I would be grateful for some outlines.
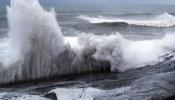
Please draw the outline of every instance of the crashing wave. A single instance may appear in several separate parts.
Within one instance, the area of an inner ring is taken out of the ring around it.
[[[161,57],[162,56],[166,54],[175,50],[174,46],[173,46],[175,43],[174,37],[175,39],[175,34],[168,34],[161,39],[151,40],[132,41],[125,38],[120,34],[119,33],[115,35],[106,36],[102,36],[90,35],[80,36],[78,40],[79,40],[80,43],[78,44],[81,48],[80,47],[79,53],[81,53],[81,50],[86,51],[91,50],[89,49],[94,49],[95,51],[92,55],[92,57],[99,61],[106,61],[110,63],[110,67],[111,71],[125,71],[129,69],[143,67],[147,65],[153,65],[163,60]]]
[[[8,17],[9,29],[8,35],[9,39],[9,48],[7,48],[4,54],[5,55],[6,55],[3,60],[3,63],[4,67],[12,67],[10,68],[5,68],[5,70],[9,70],[2,73],[10,72],[14,71],[11,75],[7,73],[11,78],[10,80],[21,80],[25,78],[28,79],[37,78],[50,75],[50,68],[47,66],[54,67],[51,62],[53,58],[54,58],[60,53],[64,50],[64,38],[61,33],[60,28],[57,23],[55,18],[54,11],[47,12],[42,8],[37,0],[11,0],[10,7],[7,8],[8,15],[6,16]],[[0,76],[3,77],[3,74]]]
[[[54,15],[54,10],[50,11],[45,11],[39,4],[38,0],[12,0],[9,8],[8,6],[8,14],[9,30],[7,39],[2,40],[0,48],[0,61],[2,65],[0,72],[0,84],[5,83],[37,79],[54,76],[63,75],[93,71],[105,71],[110,69],[112,71],[125,71],[129,69],[143,67],[146,65],[149,65],[157,63],[160,61],[159,57],[165,54],[174,50],[175,38],[175,34],[170,34],[166,35],[163,39],[155,40],[132,41],[126,39],[121,35],[119,34],[107,36],[86,35],[82,35],[75,37],[64,37]]]
[[[150,19],[140,20],[135,19],[131,19],[115,18],[110,18],[99,16],[101,17],[91,17],[84,15],[80,15],[78,18],[85,20],[91,23],[100,24],[104,24],[104,23],[108,24],[121,23],[125,23],[131,25],[147,26],[158,27],[168,27],[175,26],[175,17],[171,15],[166,12],[164,12],[164,13],[160,15]]]
[[[10,7],[7,8],[9,27],[8,38],[5,43],[5,48],[2,47],[1,61],[2,65],[0,73],[0,83],[7,83],[17,81],[36,79],[52,76],[58,75],[62,75],[76,73],[86,72],[90,70],[89,66],[98,66],[91,68],[91,70],[100,69],[104,69],[105,64],[94,60],[92,60],[90,55],[93,51],[84,52],[80,55],[76,55],[67,44],[66,44],[60,28],[57,22],[55,17],[54,10],[50,11],[46,11],[42,8],[37,0],[11,0]]]

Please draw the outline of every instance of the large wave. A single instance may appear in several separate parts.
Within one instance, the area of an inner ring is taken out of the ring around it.
[[[174,41],[175,35],[175,34],[169,34],[165,35],[162,39],[149,40],[133,41],[127,39],[122,36],[121,34],[117,33],[118,34],[107,36],[103,35],[103,36],[90,35],[86,35],[77,37],[73,37],[79,41],[76,45],[74,44],[73,44],[76,48],[77,49],[78,48],[77,45],[79,46],[79,54],[82,50],[84,51],[89,50],[94,48],[95,50],[95,52],[91,55],[97,60],[102,61],[106,61],[110,63],[110,67],[111,71],[125,71],[132,68],[136,68],[143,67],[147,65],[153,65],[163,60],[164,59],[160,57],[171,52],[175,50],[175,47],[173,46],[175,43],[175,39]]]
[[[168,27],[175,26],[175,17],[170,14],[169,14],[166,12],[164,12],[164,13],[155,17],[147,19],[142,20],[140,19],[134,19],[118,18],[110,18],[99,16],[101,17],[91,17],[84,15],[80,15],[78,18],[85,20],[91,23],[100,24],[104,23],[108,24],[121,23],[125,23],[131,25],[147,26],[158,27]]]
[[[109,70],[114,71],[125,71],[132,68],[137,68],[158,63],[160,60],[160,56],[164,55],[174,50],[175,39],[175,34],[167,34],[164,38],[155,40],[132,41],[125,38],[119,33],[110,36],[82,35],[75,37],[64,37],[54,15],[54,10],[50,11],[47,11],[42,8],[37,0],[11,0],[10,8],[8,6],[8,17],[9,27],[8,38],[1,41],[0,52],[0,59],[2,66],[0,72],[0,84],[4,83],[36,79],[53,76],[80,73],[91,71],[99,71],[111,69]]]
[[[101,66],[100,68],[97,67],[91,68],[91,70],[103,68],[104,64],[103,66],[97,65],[101,63],[94,60],[90,61],[91,57],[87,51],[80,55],[76,55],[76,53],[72,51],[68,44],[66,44],[60,28],[56,20],[53,8],[51,11],[47,11],[42,8],[37,0],[11,0],[10,7],[7,7],[8,18],[9,26],[8,38],[2,41],[3,47],[2,45],[1,51],[2,53],[0,54],[2,66],[0,72],[0,83],[7,83],[17,81],[36,79],[53,76],[58,75],[63,75],[68,74],[85,72],[90,70],[89,66]],[[93,51],[88,51],[91,52]]]

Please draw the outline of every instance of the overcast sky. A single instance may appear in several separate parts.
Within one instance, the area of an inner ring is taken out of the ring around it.
[[[41,2],[46,3],[46,2],[49,3],[104,3],[102,4],[107,3],[109,4],[110,3],[125,4],[175,4],[175,0],[40,0]]]
[[[104,4],[102,5],[107,4],[114,4],[112,5],[117,4],[115,5],[120,4],[166,4],[164,5],[169,4],[175,4],[175,0],[41,0],[39,1],[43,4],[82,4],[80,3],[89,4],[87,3],[92,4]],[[8,4],[9,0],[0,0],[0,4]]]

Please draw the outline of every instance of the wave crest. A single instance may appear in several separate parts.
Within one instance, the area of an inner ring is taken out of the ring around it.
[[[164,12],[164,13],[155,17],[151,19],[139,20],[135,19],[131,19],[115,18],[110,18],[99,16],[101,17],[91,17],[84,15],[80,15],[78,18],[82,19],[94,24],[109,24],[120,23],[132,25],[146,26],[157,27],[168,27],[175,26],[175,17],[173,15],[169,14],[166,12]]]

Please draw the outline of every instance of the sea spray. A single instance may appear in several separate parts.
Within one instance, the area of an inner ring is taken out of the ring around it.
[[[11,52],[9,53],[13,53],[8,58],[15,56],[16,61],[20,60],[24,60],[24,58],[29,52],[32,53],[37,53],[35,52],[42,53],[37,56],[41,58],[44,64],[56,55],[58,55],[62,50],[63,52],[64,43],[63,36],[62,36],[60,28],[57,23],[55,18],[54,11],[48,12],[44,10],[43,9],[39,4],[37,0],[12,0],[11,2],[11,6],[7,8],[8,12],[9,32],[10,43],[12,48]],[[15,61],[13,59],[12,60],[8,60],[8,63],[11,63],[11,61]],[[38,63],[39,59],[36,59],[37,61]],[[41,64],[40,62],[37,64]],[[36,56],[38,55],[33,54]]]
[[[3,63],[5,67],[17,67],[16,70],[18,70],[16,73],[17,77],[22,77],[22,72],[26,79],[31,79],[39,77],[47,76],[51,73],[49,69],[54,66],[51,62],[53,58],[56,58],[63,50],[64,52],[64,37],[63,37],[59,26],[57,22],[55,17],[54,10],[53,10],[49,12],[45,11],[40,5],[38,1],[39,0],[11,0],[10,7],[7,7],[9,28],[8,37],[9,35],[9,45],[10,45],[6,52],[6,56]],[[14,69],[16,68],[8,68],[10,69]]]
[[[20,81],[25,81],[43,78],[48,77],[78,73],[89,72],[89,65],[93,66],[92,70],[102,70],[107,68],[105,67],[109,67],[107,62],[96,61],[91,55],[95,52],[93,48],[91,51],[91,48],[87,50],[85,49],[81,50],[82,53],[77,53],[66,43],[65,39],[62,35],[61,30],[56,20],[53,10],[49,12],[44,10],[39,4],[38,0],[12,0],[9,7],[7,8],[8,16],[9,27],[8,38],[7,43],[8,41],[8,46],[3,52],[3,60],[0,61],[3,63],[3,68],[1,68],[0,73],[0,83],[6,83]]]
[[[163,61],[163,58],[160,57],[164,55],[170,53],[175,50],[174,46],[175,42],[175,34],[166,34],[162,39],[146,40],[135,41],[129,40],[124,37],[119,33],[115,34],[117,35],[113,35],[107,36],[106,35],[100,36],[92,35],[84,37],[85,38],[80,38],[81,42],[81,45],[84,45],[83,50],[91,50],[88,48],[94,48],[95,52],[93,53],[92,54],[93,58],[98,61],[105,61],[110,63],[110,70],[113,71],[118,71],[122,72],[130,69],[144,67],[148,65],[153,65],[160,62],[161,61]],[[82,42],[83,40],[84,42],[84,43]]]

